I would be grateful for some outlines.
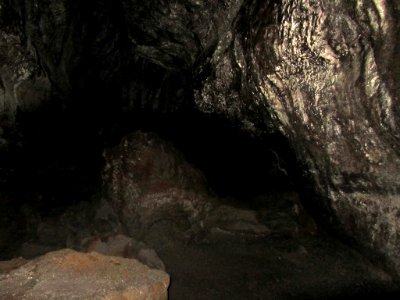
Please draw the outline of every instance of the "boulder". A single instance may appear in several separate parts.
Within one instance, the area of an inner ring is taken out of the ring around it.
[[[169,277],[165,272],[150,269],[133,259],[107,256],[96,253],[81,253],[68,249],[64,249],[55,252],[51,252],[45,255],[30,261],[7,273],[0,275],[0,299],[24,299],[28,300],[45,299],[102,299],[106,300],[129,299],[152,299],[159,300],[168,298],[167,290],[169,285]]]
[[[104,155],[106,164],[103,175],[104,189],[104,195],[119,215],[121,221],[129,231],[129,235],[140,239],[152,229],[157,227],[157,223],[161,222],[167,226],[172,226],[182,233],[189,232],[195,228],[204,216],[213,206],[213,199],[207,188],[206,181],[202,173],[185,161],[182,155],[170,144],[162,140],[155,133],[145,133],[139,131],[124,137],[120,145],[105,151]]]

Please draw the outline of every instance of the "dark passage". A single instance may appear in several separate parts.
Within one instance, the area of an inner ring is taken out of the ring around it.
[[[61,214],[69,207],[101,196],[101,173],[104,166],[103,149],[118,145],[125,134],[138,130],[156,133],[162,138],[172,143],[183,155],[186,160],[205,175],[210,189],[219,197],[224,198],[227,203],[250,206],[256,196],[295,190],[296,178],[292,175],[297,173],[295,159],[286,140],[277,133],[254,138],[237,125],[219,116],[201,113],[192,109],[174,113],[160,113],[143,110],[135,113],[123,114],[106,122],[107,126],[101,126],[79,110],[65,109],[55,104],[48,104],[35,111],[26,113],[20,112],[17,116],[17,127],[6,137],[14,141],[0,158],[1,186],[3,196],[4,214],[3,225],[10,221],[9,210],[18,215],[10,228],[17,228],[23,237],[25,231],[35,230],[27,227],[31,216],[25,215],[24,210],[34,210],[37,215],[44,217]],[[0,254],[2,258],[10,257],[12,250],[0,250]],[[3,245],[10,246],[7,240],[8,235],[4,235]]]
[[[292,150],[286,139],[279,133],[266,133],[262,136],[253,136],[241,128],[240,124],[235,124],[221,116],[210,114],[201,113],[194,110],[167,114],[147,112],[141,112],[129,116],[125,125],[118,125],[123,129],[130,128],[134,130],[143,130],[157,133],[164,139],[173,143],[175,147],[182,152],[186,160],[204,173],[212,190],[220,197],[227,197],[245,202],[258,195],[296,189],[296,178],[300,173]]]
[[[266,134],[260,137],[253,137],[238,126],[221,117],[193,111],[177,113],[164,113],[140,112],[121,117],[122,122],[115,123],[107,128],[93,128],[89,117],[80,115],[72,111],[57,111],[50,107],[45,107],[33,113],[18,115],[18,132],[22,135],[15,138],[19,141],[6,153],[1,157],[2,191],[36,207],[44,212],[79,202],[88,199],[100,189],[100,177],[104,162],[102,155],[103,148],[117,145],[124,135],[137,130],[157,133],[164,139],[173,143],[176,148],[182,152],[186,160],[204,173],[211,189],[220,197],[246,202],[258,195],[275,193],[297,188],[295,175],[299,174],[294,155],[286,139],[278,133]]]

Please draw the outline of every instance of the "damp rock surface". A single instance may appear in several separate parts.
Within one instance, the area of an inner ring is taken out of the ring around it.
[[[51,252],[28,262],[19,267],[0,276],[0,299],[25,299],[29,300],[50,299],[116,299],[152,299],[156,300],[167,299],[167,291],[169,284],[169,277],[165,272],[150,269],[135,260],[101,255],[97,253],[80,253],[67,249]]]

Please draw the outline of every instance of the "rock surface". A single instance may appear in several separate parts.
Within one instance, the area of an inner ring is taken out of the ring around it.
[[[88,252],[92,252],[92,251],[106,255],[123,257],[128,258],[134,258],[138,260],[149,267],[165,271],[165,266],[163,262],[159,257],[154,249],[148,248],[148,246],[142,242],[139,242],[132,238],[119,234],[120,235],[110,236],[104,242],[99,238],[90,238],[85,241],[83,249]]]
[[[205,215],[214,205],[203,175],[184,160],[181,154],[171,145],[152,133],[136,132],[124,138],[120,145],[105,151],[106,164],[103,177],[105,196],[119,215],[121,221],[126,227],[130,235],[141,239],[161,222],[163,227],[172,227],[177,229],[181,232],[180,237],[185,232],[189,234],[198,227],[200,222]]]
[[[212,232],[224,232],[228,234],[237,234],[245,236],[250,236],[261,237],[269,235],[272,232],[264,224],[259,223],[257,212],[253,210],[245,209],[241,209],[223,205],[221,205],[209,213],[204,220],[204,226]]]
[[[21,231],[22,238],[14,244],[11,240],[4,236],[4,242],[9,243],[9,253],[5,255],[14,257],[19,256],[30,259],[67,247],[82,252],[95,252],[111,256],[116,256],[135,259],[151,268],[155,268],[165,271],[165,266],[155,250],[151,248],[145,243],[134,238],[124,235],[125,231],[116,214],[109,203],[102,199],[101,200],[70,207],[58,217],[51,216],[40,220],[35,220],[35,213],[26,216],[27,229]]]
[[[32,300],[41,299],[146,299],[168,299],[167,291],[169,284],[169,276],[162,271],[152,270],[135,260],[116,257],[105,256],[95,253],[81,253],[67,249],[52,252],[28,262],[8,273],[0,275],[0,299],[28,299]]]
[[[391,1],[357,1],[351,4],[346,1],[299,1],[282,1],[278,4],[272,1],[249,1],[242,9],[212,56],[213,75],[206,79],[196,98],[198,105],[207,111],[220,111],[245,121],[247,115],[255,125],[262,115],[245,110],[252,107],[267,114],[271,123],[288,137],[305,169],[315,196],[309,198],[309,207],[314,207],[315,217],[349,237],[365,250],[384,258],[387,266],[396,272],[400,273],[400,229],[399,216],[400,208],[399,185],[400,164],[399,145],[399,63],[397,58],[399,31],[399,4]]]

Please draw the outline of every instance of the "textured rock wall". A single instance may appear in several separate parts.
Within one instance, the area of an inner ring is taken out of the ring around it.
[[[0,30],[4,38],[17,40],[15,44],[4,39],[2,45],[2,61],[6,60],[10,62],[4,66],[2,77],[4,82],[10,81],[5,94],[12,94],[13,89],[25,79],[18,75],[21,71],[17,69],[19,61],[14,61],[18,55],[30,60],[29,70],[24,71],[25,77],[31,77],[36,80],[38,76],[32,71],[39,68],[51,85],[52,96],[73,102],[79,98],[81,109],[86,108],[95,113],[104,107],[110,114],[110,107],[120,110],[144,109],[170,111],[175,109],[190,97],[192,78],[197,76],[196,66],[206,59],[215,47],[222,34],[231,26],[232,20],[236,15],[242,1],[237,0],[214,1],[143,1],[139,0],[110,2],[99,0],[77,3],[62,0],[24,1],[16,1],[2,0],[0,8],[1,24]],[[3,103],[14,106],[11,113],[15,113],[17,106],[23,108],[23,99],[17,95]]]
[[[30,110],[36,107],[49,98],[50,90],[50,83],[48,78],[36,62],[32,53],[21,45],[21,37],[9,32],[0,31],[0,113],[4,121],[12,122],[18,108],[26,110]]]
[[[207,78],[196,99],[199,106],[207,110],[218,110],[242,117],[243,107],[255,106],[269,114],[273,123],[289,138],[297,152],[300,161],[304,161],[314,185],[314,190],[321,196],[315,205],[323,209],[318,213],[326,222],[338,227],[364,247],[384,255],[395,270],[400,271],[400,237],[399,232],[400,200],[398,196],[400,163],[399,156],[398,74],[400,69],[396,58],[399,23],[399,5],[391,1],[295,1],[283,1],[278,4],[250,0],[242,9],[235,24],[218,46],[221,50],[213,53],[212,64],[215,71],[213,77]],[[235,82],[239,82],[239,88],[231,89]],[[248,105],[242,98],[251,99]]]
[[[4,112],[14,113],[17,108],[55,94],[68,105],[97,118],[93,125],[96,130],[103,127],[110,114],[141,109],[171,111],[193,102],[203,111],[223,114],[233,119],[239,119],[248,131],[279,130],[287,136],[311,179],[315,200],[309,200],[325,222],[345,233],[370,253],[387,258],[387,265],[400,273],[400,249],[399,150],[398,115],[399,61],[395,59],[398,51],[400,5],[396,1],[382,0],[327,1],[285,0],[277,1],[243,0],[155,1],[123,0],[110,3],[98,0],[78,4],[60,0],[44,1],[3,1],[1,5],[1,71],[0,100]]]

